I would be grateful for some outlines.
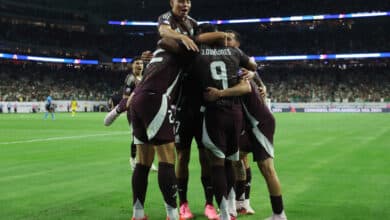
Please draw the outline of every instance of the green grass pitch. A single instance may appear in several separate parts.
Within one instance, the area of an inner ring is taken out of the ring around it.
[[[44,114],[0,114],[0,220],[17,219],[57,220],[84,219],[130,219],[132,198],[130,181],[132,172],[129,167],[129,153],[130,133],[125,117],[121,116],[111,127],[104,127],[102,122],[104,113],[79,113],[73,118],[67,113],[57,114],[56,120],[42,120]],[[282,184],[285,207],[289,219],[297,220],[390,219],[390,114],[333,114],[283,113],[276,114],[277,126],[275,141],[276,167]],[[245,220],[263,219],[272,213],[265,184],[256,166],[252,163],[253,175],[251,203],[256,211],[256,215],[238,217]],[[204,197],[200,181],[200,170],[197,157],[197,148],[193,145],[190,168],[190,180],[188,196],[192,210],[199,220],[204,219],[203,214]],[[165,220],[165,215],[163,201],[157,183],[157,174],[152,172],[149,181],[145,210],[151,220]]]

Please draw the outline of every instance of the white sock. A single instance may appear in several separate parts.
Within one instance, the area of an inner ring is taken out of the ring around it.
[[[133,207],[133,217],[136,219],[140,219],[145,217],[144,208],[138,199],[137,198],[136,202]]]
[[[221,203],[219,207],[220,209],[220,220],[230,220],[230,216],[228,208],[227,200],[223,196]]]
[[[165,204],[166,210],[167,216],[168,216],[170,220],[179,220],[179,218],[178,209],[176,208],[171,207],[171,206],[166,203]]]

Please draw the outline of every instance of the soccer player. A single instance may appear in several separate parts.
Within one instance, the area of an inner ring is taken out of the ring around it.
[[[144,206],[149,171],[154,158],[155,150],[157,153],[159,162],[158,171],[158,181],[165,203],[166,211],[168,219],[173,220],[179,220],[176,201],[177,186],[174,168],[175,160],[175,155],[172,111],[170,107],[175,96],[175,91],[180,75],[180,59],[161,49],[154,51],[154,56],[145,70],[146,75],[135,90],[131,99],[131,118],[133,129],[134,141],[137,147],[137,163],[132,177],[133,199],[133,220],[145,219]]]
[[[248,134],[248,138],[250,145],[250,150],[246,149],[244,150],[253,152],[254,159],[257,163],[258,167],[264,178],[267,184],[268,190],[270,194],[270,199],[273,212],[273,215],[266,220],[288,220],[284,210],[281,189],[279,180],[275,169],[273,160],[274,156],[273,138],[275,129],[275,120],[272,114],[266,104],[264,98],[260,93],[264,88],[260,79],[255,80],[251,83],[251,91],[249,94],[242,96],[243,105],[246,118],[249,122],[249,127],[246,131]],[[208,100],[215,100],[222,96],[237,96],[242,95],[242,93],[238,94],[234,88],[223,89],[223,90],[213,88],[209,88],[209,92],[206,94]],[[263,87],[262,90],[258,87]]]
[[[72,114],[71,112],[72,117],[74,117],[76,113],[78,103],[77,105],[77,102],[75,98],[73,98],[71,102],[71,110]]]
[[[240,100],[234,97],[232,98],[222,98],[214,102],[206,103],[204,111],[202,142],[211,153],[212,163],[212,177],[215,195],[221,211],[221,219],[235,219],[236,212],[235,205],[235,197],[233,187],[234,181],[231,160],[238,160],[238,154],[239,136],[241,132],[242,122],[242,112]],[[195,66],[202,67],[210,67],[208,68],[199,68],[194,71],[199,72],[203,78],[204,87],[208,87],[213,86],[221,89],[225,89],[240,83],[237,74],[240,66],[252,69],[256,69],[256,64],[250,61],[248,56],[242,53],[238,48],[228,47],[220,47],[216,46],[212,47],[201,46],[201,55],[196,62]]]
[[[235,192],[236,190],[236,201],[237,199],[236,207],[237,211],[241,214],[248,214],[250,215],[255,213],[254,209],[250,206],[250,197],[251,181],[252,177],[251,172],[251,168],[250,168],[247,156],[248,152],[243,152],[243,146],[248,146],[249,143],[246,131],[244,129],[241,134],[240,141],[240,161],[236,162],[233,162],[236,175]],[[231,33],[227,38],[227,45],[233,47],[239,48],[241,43],[241,38],[239,33],[235,31],[231,30],[226,30],[227,33]],[[242,77],[248,77],[252,73],[244,69],[240,72],[242,75]],[[262,86],[261,89],[265,90],[265,85],[261,82]],[[255,75],[253,73],[252,77]]]
[[[186,219],[190,219],[194,217],[190,209],[187,197],[187,193],[189,177],[189,173],[188,164],[189,166],[192,139],[195,137],[199,152],[199,159],[201,166],[201,181],[204,189],[206,201],[204,213],[208,219],[217,219],[218,215],[213,205],[213,191],[211,181],[210,167],[205,155],[205,150],[201,140],[201,122],[200,101],[201,93],[199,85],[194,80],[188,72],[184,72],[181,81],[180,94],[176,103],[175,116],[175,135],[177,158],[176,175],[178,183],[178,188],[180,204],[180,217]],[[191,0],[170,0],[171,10],[159,17],[159,32],[161,37],[180,40],[187,49],[191,51],[197,51],[198,47],[190,37],[194,36],[197,26],[197,22],[188,15],[191,8]],[[192,122],[200,122],[198,124]]]
[[[235,219],[235,216],[231,216],[232,212],[227,203],[228,197],[228,190],[230,193],[233,186],[233,180],[231,164],[226,158],[233,159],[238,159],[238,140],[241,128],[242,120],[242,111],[240,102],[238,98],[229,98],[207,103],[205,108],[203,108],[204,112],[202,141],[206,148],[212,162],[212,181],[216,199],[221,211],[221,220]],[[202,89],[211,86],[216,86],[220,88],[227,88],[239,83],[239,78],[237,74],[240,65],[252,69],[256,69],[256,63],[250,62],[249,57],[243,54],[238,48],[226,47],[214,44],[213,46],[201,45],[201,54],[195,57],[193,65],[192,73],[197,73],[197,76],[202,84]],[[231,202],[235,205],[235,198],[233,194]],[[245,87],[250,89],[249,84]],[[205,30],[209,28],[202,28]]]
[[[131,65],[132,73],[127,75],[126,79],[125,80],[125,87],[123,95],[123,99],[126,99],[126,102],[122,101],[121,102],[122,105],[127,103],[127,99],[131,94],[142,79],[142,75],[144,67],[144,63],[140,57],[136,57],[132,59]],[[130,165],[133,171],[135,169],[136,159],[136,147],[134,143],[134,139],[132,136],[131,140],[130,149]],[[118,108],[127,109],[127,114],[126,114],[129,125],[131,126],[131,120],[130,109],[129,111],[130,106],[118,106]],[[153,163],[152,168],[156,169]]]
[[[52,102],[52,98],[49,94],[46,99],[46,102],[45,107],[46,111],[44,116],[44,120],[46,120],[48,116],[49,112],[51,115],[52,120],[55,120],[54,110],[54,106]]]
[[[143,76],[144,65],[144,61],[141,57],[137,56],[132,59],[131,64],[131,68],[132,72],[125,77],[125,85],[123,93],[122,98],[119,102],[106,116],[103,123],[107,126],[111,125],[121,113],[126,112],[127,119],[130,127],[131,125],[131,118],[130,107],[128,104],[129,100],[128,100],[132,93],[136,87],[141,81]],[[130,158],[129,160],[131,169],[134,171],[136,163],[136,147],[134,143],[134,137],[131,137],[130,150]],[[157,167],[152,163],[151,171],[158,171]]]
[[[177,97],[177,93],[176,89],[182,72],[181,69],[188,66],[192,58],[193,53],[175,55],[162,49],[158,49],[154,52],[154,56],[151,60],[145,71],[145,75],[139,85],[135,90],[131,98],[131,116],[133,128],[134,139],[137,146],[137,163],[132,177],[133,195],[133,219],[146,219],[143,206],[144,205],[148,173],[156,150],[159,160],[158,179],[159,185],[165,201],[167,215],[170,220],[179,218],[176,201],[177,186],[174,168],[175,158],[175,149],[173,125],[174,121],[173,112],[171,108],[173,102]],[[210,38],[198,36],[197,39],[201,42]],[[215,34],[214,37],[220,39],[221,33]]]

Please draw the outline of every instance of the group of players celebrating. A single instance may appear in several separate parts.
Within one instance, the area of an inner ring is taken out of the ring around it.
[[[265,87],[256,73],[256,63],[239,49],[240,43],[239,34],[233,31],[219,32],[213,25],[207,24],[198,25],[196,21],[188,16],[191,6],[191,0],[170,0],[171,10],[158,18],[158,29],[161,39],[158,43],[158,47],[152,54],[144,53],[142,58],[149,58],[149,62],[144,70],[140,57],[133,59],[133,72],[138,72],[131,78],[127,78],[126,83],[131,86],[125,90],[124,98],[105,118],[105,125],[111,124],[120,113],[126,112],[133,131],[133,141],[136,147],[137,159],[132,178],[133,204],[133,220],[147,220],[144,205],[148,182],[148,176],[156,151],[158,158],[158,183],[164,199],[168,220],[193,219],[187,198],[187,189],[189,174],[189,162],[192,139],[196,140],[201,168],[201,180],[205,194],[205,216],[209,219],[234,220],[238,214],[255,214],[249,203],[249,196],[251,173],[246,156],[250,151],[267,184],[273,213],[269,219],[287,219],[284,211],[280,184],[273,163],[274,152],[273,139],[275,128],[275,121],[264,100]],[[218,204],[219,215],[213,205],[213,196]],[[177,208],[177,193],[179,195],[180,209]]]

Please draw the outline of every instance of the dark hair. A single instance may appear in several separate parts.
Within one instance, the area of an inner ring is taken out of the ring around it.
[[[210,23],[202,23],[204,24],[200,24],[197,29],[197,34],[207,33],[211,32],[215,32],[218,31],[216,26]]]
[[[136,61],[138,60],[142,60],[140,56],[136,56],[132,58],[131,64],[132,64]]]
[[[233,30],[226,30],[225,32],[229,33],[233,33],[235,37],[235,40],[241,43],[241,37],[239,33]]]

